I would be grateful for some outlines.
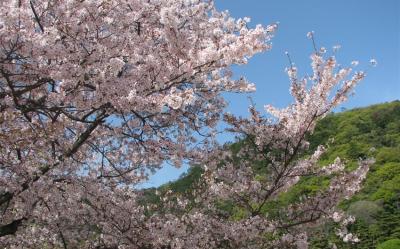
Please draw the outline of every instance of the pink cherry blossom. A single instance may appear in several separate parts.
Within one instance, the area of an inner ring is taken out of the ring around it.
[[[301,227],[314,225],[328,218],[342,223],[338,234],[346,241],[357,241],[356,235],[346,233],[345,228],[353,219],[344,215],[335,215],[337,202],[357,192],[372,160],[360,161],[360,168],[346,174],[340,159],[320,169],[316,163],[325,150],[322,145],[308,158],[299,156],[309,148],[305,136],[313,131],[316,122],[345,100],[364,75],[363,71],[352,73],[352,68],[338,69],[335,57],[324,58],[319,52],[311,55],[313,75],[307,78],[298,78],[296,67],[288,69],[294,103],[283,109],[265,106],[272,118],[266,118],[251,107],[251,118],[245,119],[226,114],[224,119],[233,126],[230,130],[242,136],[246,143],[236,155],[217,145],[213,138],[217,122],[221,119],[225,102],[221,93],[255,91],[255,85],[244,78],[234,79],[231,66],[245,64],[253,55],[269,50],[276,25],[248,27],[249,18],[235,20],[226,12],[217,11],[212,1],[178,0],[127,0],[45,1],[12,0],[0,1],[0,246],[6,248],[249,248],[294,246],[307,249],[307,235]],[[137,185],[147,179],[148,173],[167,162],[179,166],[185,161],[206,165],[201,180],[185,195],[168,192],[159,194],[160,204],[143,203],[143,191],[136,189]],[[303,175],[333,175],[330,187],[316,196],[307,197],[282,211],[281,219],[266,216],[263,210],[267,202],[291,188]],[[230,200],[243,215],[235,220],[218,207],[218,202]],[[261,163],[266,174],[257,174],[252,166],[255,160]],[[338,87],[338,91],[331,98],[331,92]],[[269,234],[275,234],[274,239],[267,240]]]

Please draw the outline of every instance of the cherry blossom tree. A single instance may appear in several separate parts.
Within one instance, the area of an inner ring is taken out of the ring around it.
[[[317,167],[317,161],[324,149],[320,147],[311,157],[305,158],[302,153],[307,150],[306,135],[312,132],[316,122],[344,100],[365,74],[357,71],[350,79],[351,68],[337,69],[335,57],[326,58],[317,50],[312,56],[313,77],[298,79],[293,65],[288,70],[296,103],[285,109],[266,108],[276,119],[264,118],[251,107],[251,119],[240,119],[230,115],[224,116],[236,132],[244,134],[248,143],[243,148],[239,160],[214,144],[212,134],[226,104],[220,93],[254,91],[255,86],[243,78],[236,80],[232,77],[231,66],[245,64],[252,55],[271,49],[270,41],[277,25],[248,27],[249,18],[235,20],[226,12],[217,12],[212,1],[188,0],[145,0],[62,1],[10,0],[0,2],[0,245],[7,248],[271,248],[292,243],[303,249],[306,244],[306,235],[297,231],[301,224],[314,224],[328,217],[344,225],[339,235],[354,241],[356,236],[346,233],[345,226],[351,219],[335,209],[336,202],[353,195],[367,171],[369,162],[360,162],[360,168],[347,174],[340,159],[323,168]],[[162,205],[156,206],[140,202],[140,192],[134,187],[146,178],[149,170],[158,169],[165,160],[179,166],[183,160],[202,162],[206,170],[198,186],[192,190],[193,199],[169,193],[162,197]],[[322,174],[335,174],[328,190],[305,200],[283,212],[280,220],[269,219],[262,211],[266,203],[295,184],[303,174]],[[245,210],[246,215],[238,220],[232,220],[218,208],[217,203],[227,198]],[[254,160],[264,160],[267,174],[260,179],[251,167]],[[335,87],[340,87],[332,99],[330,93]],[[306,80],[312,81],[310,89]]]

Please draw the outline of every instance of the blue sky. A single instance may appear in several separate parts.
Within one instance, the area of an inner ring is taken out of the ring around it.
[[[313,50],[311,41],[306,38],[306,33],[314,30],[317,44],[329,49],[338,44],[342,46],[336,56],[340,64],[347,65],[354,60],[360,61],[359,69],[368,72],[365,80],[357,86],[354,96],[341,106],[347,108],[358,107],[400,99],[400,0],[304,0],[300,1],[292,0],[214,0],[218,10],[229,10],[231,16],[238,18],[247,16],[251,18],[250,26],[260,23],[266,25],[279,21],[279,28],[272,42],[273,46],[271,51],[253,57],[247,65],[233,68],[237,77],[243,75],[250,81],[256,84],[257,92],[249,94],[225,94],[226,98],[229,104],[228,111],[237,115],[246,116],[249,104],[248,97],[251,97],[259,109],[266,104],[283,107],[291,103],[292,99],[289,93],[289,82],[284,70],[288,65],[288,61],[284,51],[289,52],[293,61],[299,69],[300,73],[310,72],[309,55]],[[176,169],[171,166],[166,166],[154,175],[143,187],[156,186],[175,179],[187,169],[187,167]],[[377,67],[369,67],[369,61],[372,57],[378,61]],[[230,136],[222,136],[221,141],[229,140]]]

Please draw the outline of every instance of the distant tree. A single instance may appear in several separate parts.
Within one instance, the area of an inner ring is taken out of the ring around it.
[[[309,159],[299,156],[307,149],[306,134],[312,132],[316,121],[342,102],[365,74],[358,72],[348,79],[352,68],[337,69],[335,57],[323,58],[323,51],[315,51],[312,56],[313,76],[298,80],[295,67],[290,66],[288,73],[292,83],[291,90],[296,102],[284,110],[266,107],[275,119],[263,118],[251,107],[252,118],[244,120],[226,114],[225,119],[234,127],[233,131],[245,134],[251,141],[239,152],[247,158],[233,163],[230,155],[213,144],[212,133],[225,105],[221,93],[226,91],[243,92],[255,90],[254,85],[242,78],[234,81],[230,67],[235,64],[244,64],[254,54],[268,50],[276,25],[247,28],[248,18],[234,20],[225,12],[217,12],[212,1],[154,0],[89,0],[13,1],[0,2],[0,246],[7,248],[274,248],[280,245],[306,248],[307,237],[303,229],[305,224],[314,224],[327,217],[345,225],[352,220],[334,208],[339,199],[349,197],[357,190],[368,169],[368,162],[362,162],[357,170],[345,174],[341,160],[320,169],[315,164],[324,150],[321,145]],[[159,206],[140,204],[135,186],[146,178],[149,169],[159,168],[165,160],[179,166],[184,159],[206,164],[202,180],[194,190],[191,199],[176,196],[168,192]],[[282,211],[282,217],[274,219],[261,215],[264,204],[297,182],[302,174],[336,174],[328,190]],[[242,219],[233,220],[221,213],[215,204],[227,198],[244,210]],[[269,174],[258,179],[250,167],[253,160],[266,160],[265,169]],[[343,230],[339,234],[346,240],[358,240]],[[339,85],[339,89],[331,100],[330,91]],[[313,84],[308,89],[307,79]],[[194,146],[202,141],[203,146]],[[196,141],[202,135],[204,140]]]
[[[386,241],[378,246],[377,248],[380,249],[394,249],[400,247],[400,239],[393,239]]]

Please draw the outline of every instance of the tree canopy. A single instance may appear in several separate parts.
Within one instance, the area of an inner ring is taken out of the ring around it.
[[[256,87],[243,77],[237,80],[233,76],[231,66],[245,64],[253,55],[271,49],[270,41],[278,25],[248,27],[249,18],[234,19],[226,12],[217,12],[212,1],[162,0],[36,1],[19,0],[0,3],[0,226],[0,244],[7,248],[265,248],[289,247],[307,248],[308,240],[304,227],[311,227],[330,219],[339,224],[337,235],[351,244],[360,240],[346,228],[355,220],[336,207],[339,201],[349,198],[358,191],[373,159],[361,158],[352,171],[347,171],[340,157],[320,168],[319,161],[327,149],[322,145],[311,148],[306,136],[313,132],[317,121],[347,99],[357,83],[365,77],[365,72],[353,70],[357,63],[344,67],[325,49],[316,47],[313,32],[307,34],[316,49],[311,55],[311,75],[299,77],[292,61],[287,69],[294,101],[290,106],[281,109],[266,105],[267,117],[250,107],[251,118],[246,119],[223,113],[225,102],[221,93],[254,91]],[[196,187],[188,194],[194,197],[178,196],[170,192],[164,193],[158,206],[143,203],[135,186],[146,178],[149,170],[160,167],[165,160],[178,166],[184,161],[202,165],[204,170]],[[330,179],[325,188],[279,211],[277,216],[267,216],[263,211],[269,203],[285,192],[307,175],[316,175]],[[246,143],[235,153],[231,153],[216,143],[214,137],[215,125],[223,117],[234,132],[246,138]],[[238,215],[233,218],[220,207],[229,204],[236,206]],[[259,171],[252,168],[253,162],[259,162]]]

